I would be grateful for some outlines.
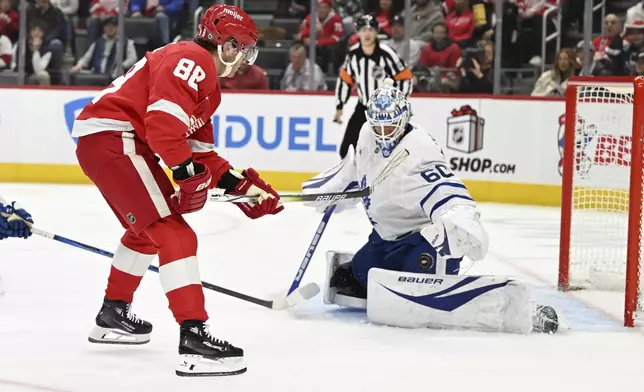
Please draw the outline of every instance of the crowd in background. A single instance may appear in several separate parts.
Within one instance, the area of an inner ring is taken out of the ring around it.
[[[311,23],[310,0],[244,0],[244,8],[256,21],[261,33],[259,58],[255,65],[242,67],[233,78],[220,80],[224,89],[277,89],[288,91],[334,90],[337,72],[349,47],[359,42],[353,26],[357,17],[367,13],[375,16],[379,24],[379,39],[400,53],[414,72],[414,91],[450,93],[493,93],[494,62],[500,61],[504,93],[550,96],[563,96],[568,78],[582,73],[584,0],[412,0],[411,18],[406,18],[403,0],[316,0],[316,23]],[[107,85],[117,75],[120,64],[126,71],[147,51],[174,41],[192,39],[195,21],[201,7],[208,7],[212,2],[196,0],[126,0],[125,30],[127,37],[121,60],[116,58],[118,0],[29,0],[24,65],[27,84]],[[584,73],[599,76],[644,75],[644,1],[625,0],[608,2],[604,20],[596,20],[591,49],[592,66]],[[19,60],[19,21],[18,4],[9,0],[0,1],[0,83],[11,83],[17,80],[15,73]],[[501,59],[495,59],[495,9],[498,5],[502,7]],[[312,29],[316,30],[316,65],[310,67],[308,53]],[[542,52],[543,37],[558,31],[557,18],[561,21],[561,46],[553,39],[545,44],[545,57]],[[405,20],[411,20],[409,45],[405,39]]]

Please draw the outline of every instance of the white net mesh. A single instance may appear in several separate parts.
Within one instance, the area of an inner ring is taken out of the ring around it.
[[[607,290],[624,290],[626,279],[630,171],[631,156],[633,87],[627,83],[620,87],[600,87],[596,86],[578,87],[577,98],[574,165],[570,241],[570,286]]]

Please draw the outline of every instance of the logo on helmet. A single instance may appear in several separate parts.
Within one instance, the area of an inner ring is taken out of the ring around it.
[[[243,16],[240,15],[240,14],[233,10],[227,9],[229,8],[225,8],[224,7],[223,12],[230,15],[234,18],[241,21],[243,20]]]

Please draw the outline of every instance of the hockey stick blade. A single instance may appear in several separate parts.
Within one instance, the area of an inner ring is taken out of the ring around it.
[[[369,187],[355,191],[306,194],[302,193],[280,194],[280,202],[311,202],[338,201],[346,199],[350,199],[367,197],[372,193],[374,188],[387,178],[392,171],[396,169],[409,154],[408,149],[403,149],[396,154]],[[221,202],[244,203],[256,201],[257,196],[239,196],[233,195],[211,194],[208,199],[213,202]]]
[[[272,310],[281,310],[298,306],[304,303],[310,299],[316,296],[320,291],[319,286],[315,283],[309,283],[296,289],[289,295],[283,295],[276,298],[272,301]]]

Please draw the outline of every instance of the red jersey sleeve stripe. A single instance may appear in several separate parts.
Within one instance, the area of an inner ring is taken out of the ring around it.
[[[214,146],[214,144],[200,141],[191,139],[190,140],[189,138],[188,143],[193,153],[205,153],[215,151]]]
[[[169,114],[173,116],[183,123],[188,127],[190,122],[189,116],[187,114],[180,106],[173,102],[163,99],[161,99],[153,103],[148,106],[146,112],[159,111]]]

